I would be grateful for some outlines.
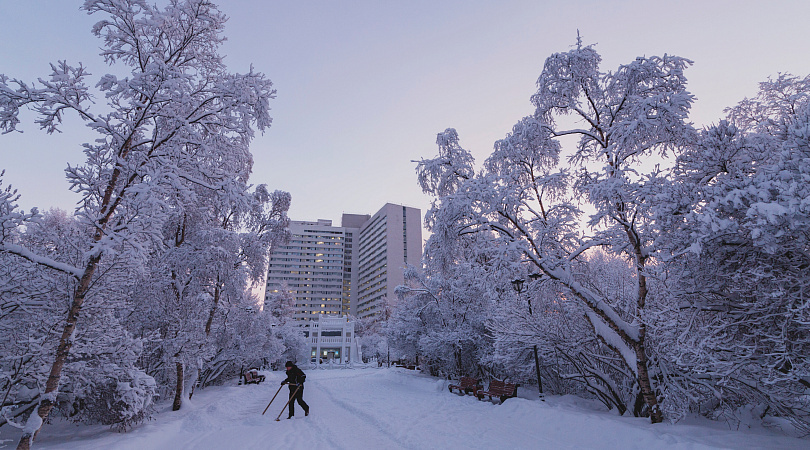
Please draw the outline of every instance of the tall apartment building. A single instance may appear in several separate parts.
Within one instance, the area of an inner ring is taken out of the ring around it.
[[[394,291],[397,286],[404,284],[403,270],[407,264],[419,266],[422,254],[421,217],[419,209],[388,203],[361,226],[358,235],[358,255],[356,267],[356,287],[352,303],[352,314],[359,318],[384,314],[386,299],[391,302],[396,300]]]
[[[266,291],[266,297],[287,289],[295,296],[293,319],[300,320],[317,319],[319,314],[336,315],[349,312],[349,299],[344,297],[344,277],[345,259],[351,255],[346,247],[351,241],[347,242],[347,231],[341,227],[333,227],[330,220],[319,220],[315,222],[303,221],[291,221],[289,227],[291,236],[287,245],[274,249],[270,259]]]
[[[374,216],[365,215],[343,214],[341,227],[332,226],[331,220],[305,221],[290,221],[291,238],[288,244],[275,249],[271,256],[267,280],[266,297],[287,288],[295,297],[295,320],[315,320],[321,315],[336,317],[349,313],[359,318],[379,315],[383,312],[386,300],[395,301],[394,289],[404,281],[402,271],[406,264],[418,265],[421,259],[422,243],[420,209],[386,203]]]

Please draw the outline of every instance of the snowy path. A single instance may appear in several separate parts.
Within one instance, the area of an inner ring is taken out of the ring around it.
[[[758,448],[794,449],[810,447],[807,441],[766,433],[745,433],[723,429],[721,423],[708,426],[684,425],[650,425],[646,419],[623,417],[579,406],[573,398],[551,398],[546,403],[530,398],[510,399],[502,405],[481,402],[470,396],[458,396],[447,391],[446,382],[401,369],[352,369],[348,370],[309,370],[304,398],[312,409],[308,418],[298,406],[295,419],[274,421],[286,399],[286,386],[265,415],[260,415],[283,378],[281,373],[268,373],[268,380],[260,385],[215,387],[206,389],[196,394],[191,405],[178,412],[161,411],[156,418],[127,433],[110,432],[107,427],[61,424],[45,426],[36,447],[44,449],[221,449],[234,450],[276,448],[295,449],[468,449],[475,448],[498,449],[635,449],[668,448],[691,449],[727,448]],[[527,391],[520,396],[534,397]],[[5,445],[13,448],[12,442],[6,440]]]

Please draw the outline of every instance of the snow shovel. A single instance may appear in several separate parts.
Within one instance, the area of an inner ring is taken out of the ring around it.
[[[297,386],[292,396],[290,396],[288,400],[275,420],[280,422],[280,418],[284,411],[292,400],[296,397],[295,396],[300,388],[300,385],[295,385]]]
[[[284,385],[281,385],[273,397],[270,402],[265,409],[262,414],[263,415],[265,414],[267,410],[274,400]]]

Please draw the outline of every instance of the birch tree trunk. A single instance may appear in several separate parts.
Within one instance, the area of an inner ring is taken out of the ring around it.
[[[173,411],[176,411],[180,409],[182,405],[182,400],[184,388],[184,368],[182,362],[176,362],[176,384],[175,395],[172,408]]]
[[[27,426],[18,444],[18,450],[29,449],[31,444],[38,434],[53,408],[58,392],[62,371],[71,349],[78,319],[86,297],[90,289],[92,280],[102,256],[101,251],[90,258],[75,290],[72,301],[57,348],[54,360],[46,384],[46,388],[36,412],[40,419],[37,428]],[[97,244],[105,236],[105,230],[118,202],[111,203],[112,196],[121,175],[120,165],[114,170],[106,188],[100,207],[100,217],[97,228],[92,244]],[[129,150],[131,140],[128,139],[122,146],[120,154],[124,158]],[[119,193],[119,201],[123,193]]]
[[[101,256],[99,255],[90,259],[74,293],[70,309],[59,341],[54,360],[46,384],[44,394],[36,411],[31,413],[38,415],[40,419],[38,428],[32,429],[27,426],[17,446],[17,450],[27,450],[40,431],[54,405],[59,386],[62,371],[73,344],[73,337],[81,310],[93,276]],[[34,423],[29,419],[28,423]]]

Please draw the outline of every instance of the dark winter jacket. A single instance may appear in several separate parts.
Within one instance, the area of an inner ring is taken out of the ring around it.
[[[302,384],[305,382],[306,376],[303,371],[299,368],[297,366],[293,365],[290,369],[286,371],[287,378],[281,384]]]

